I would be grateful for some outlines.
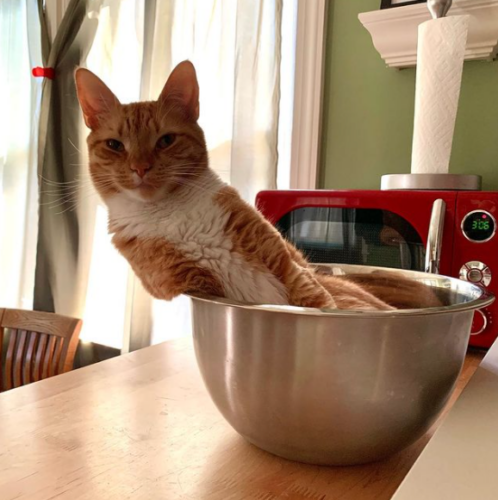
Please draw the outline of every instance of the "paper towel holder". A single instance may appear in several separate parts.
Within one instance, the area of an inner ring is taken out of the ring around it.
[[[413,174],[386,174],[381,177],[381,190],[444,190],[481,191],[482,187],[482,178],[480,175],[468,174],[450,174],[446,173],[438,174],[427,173],[419,174]]]
[[[453,190],[480,191],[482,186],[482,178],[478,175],[469,175],[441,173],[426,173],[412,174],[399,174],[383,175],[381,179],[381,190]],[[445,17],[452,5],[452,0],[427,0],[427,6],[433,18],[437,19]]]

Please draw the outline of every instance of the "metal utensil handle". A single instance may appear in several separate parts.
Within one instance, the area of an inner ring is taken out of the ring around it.
[[[446,16],[448,12],[452,5],[452,0],[428,0],[427,2],[428,8],[433,18],[436,19],[441,18]]]
[[[442,244],[446,203],[441,199],[436,199],[433,204],[429,228],[425,260],[425,272],[438,274],[440,267],[440,260]]]

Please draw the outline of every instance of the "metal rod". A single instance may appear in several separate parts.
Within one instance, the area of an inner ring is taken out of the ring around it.
[[[427,0],[428,8],[431,14],[434,19],[442,18],[446,16],[452,5],[452,0]]]

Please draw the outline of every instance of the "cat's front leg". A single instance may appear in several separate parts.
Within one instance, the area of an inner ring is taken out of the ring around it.
[[[303,307],[326,308],[335,308],[336,304],[330,293],[318,282],[301,253],[281,236],[279,232],[255,210],[241,199],[237,192],[232,188],[225,188],[218,193],[216,202],[229,215],[225,228],[225,232],[231,239],[234,250],[256,266],[260,266],[267,270],[285,286],[289,304]]]
[[[145,289],[155,298],[168,301],[182,294],[197,294],[221,297],[225,296],[223,288],[217,278],[207,270],[198,267],[190,263],[183,263],[167,272],[157,273],[159,272],[144,273],[140,271],[136,272],[140,279]]]
[[[164,300],[170,300],[181,294],[190,293],[197,293],[222,297],[224,296],[223,286],[216,276],[208,270],[202,267],[196,262],[187,257],[174,245],[162,238],[125,238],[116,234],[112,241],[120,253],[127,259],[135,273],[141,281],[144,287],[153,297]]]

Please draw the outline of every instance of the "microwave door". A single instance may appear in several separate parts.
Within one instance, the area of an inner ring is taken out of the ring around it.
[[[425,258],[426,238],[416,230],[407,218],[385,208],[351,207],[343,206],[299,207],[288,212],[275,223],[282,235],[298,247],[312,263],[339,263],[408,269],[423,271],[425,267]]]
[[[433,204],[428,234],[425,263],[425,272],[437,274],[440,272],[440,265],[442,242],[443,236],[444,222],[446,207],[446,203],[441,199],[436,199]]]

